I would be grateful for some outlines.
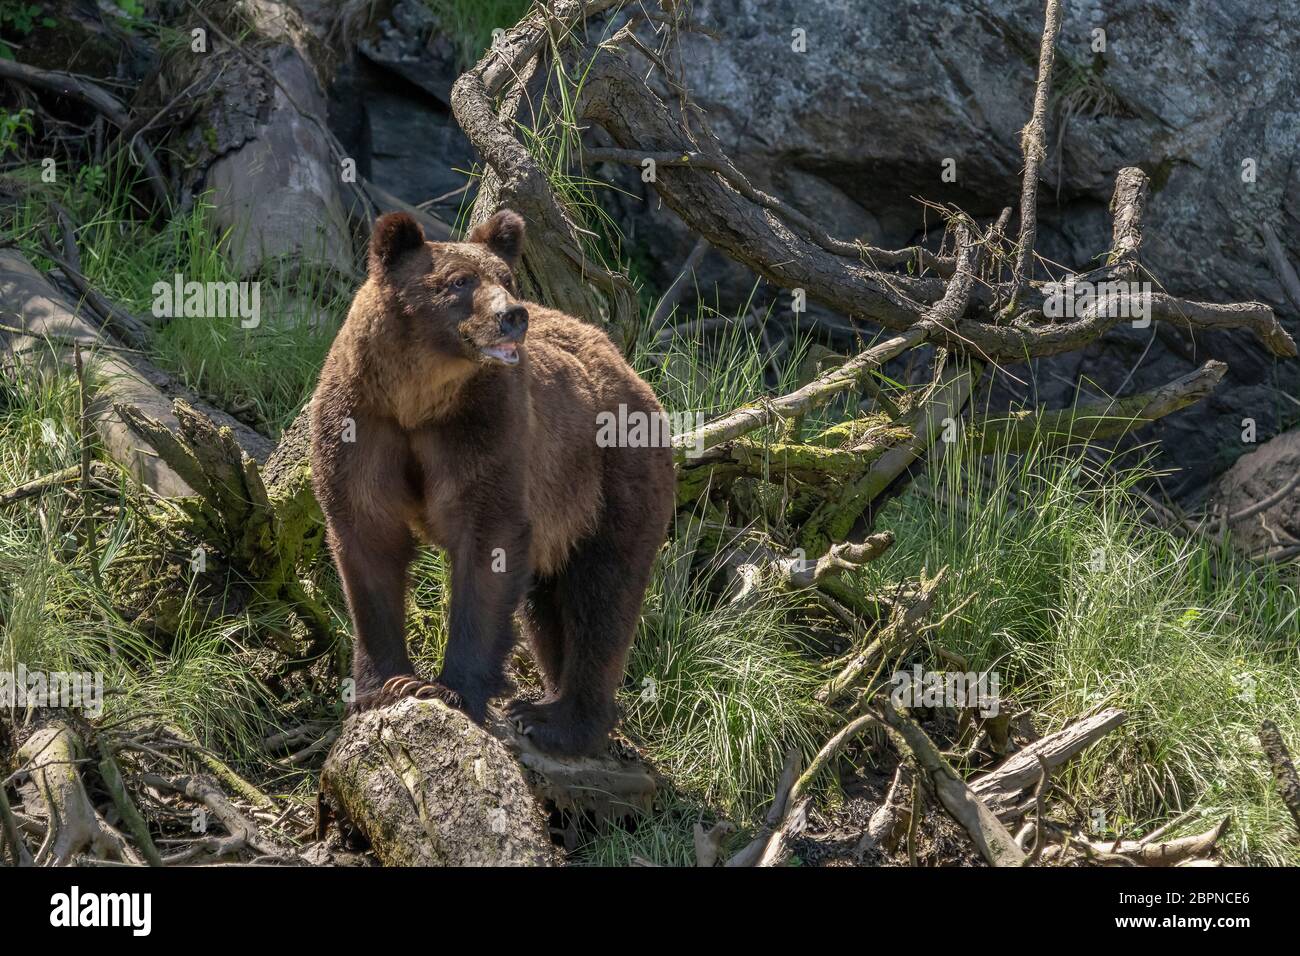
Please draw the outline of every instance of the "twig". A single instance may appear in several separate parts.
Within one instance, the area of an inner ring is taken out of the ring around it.
[[[283,858],[287,855],[281,847],[263,837],[255,824],[249,820],[212,784],[200,777],[180,777],[171,779],[147,772],[143,777],[145,783],[157,789],[173,791],[206,806],[230,834],[228,838],[207,841],[201,844],[201,849],[207,849],[215,855],[224,855],[248,848],[261,855],[276,858]],[[172,864],[190,858],[193,854],[187,853],[167,858],[165,862]]]
[[[1036,865],[1046,845],[1045,820],[1045,805],[1046,795],[1051,785],[1051,769],[1041,754],[1035,754],[1040,765],[1041,775],[1035,794],[1035,838],[1033,847],[1025,863],[1026,867]]]

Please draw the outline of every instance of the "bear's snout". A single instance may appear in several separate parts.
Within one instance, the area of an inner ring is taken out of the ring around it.
[[[496,316],[502,336],[510,340],[518,340],[523,338],[528,326],[528,310],[521,305],[515,305],[497,312]]]

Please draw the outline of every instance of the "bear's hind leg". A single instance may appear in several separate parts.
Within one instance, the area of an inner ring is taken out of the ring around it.
[[[558,755],[583,755],[598,752],[617,718],[615,696],[635,632],[657,545],[629,550],[628,542],[608,522],[596,534],[580,543],[555,579],[555,596],[563,631],[563,653],[558,690],[540,702],[514,701],[508,711],[519,727],[541,750]]]

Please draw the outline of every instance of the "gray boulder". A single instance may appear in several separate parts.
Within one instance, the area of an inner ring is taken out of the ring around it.
[[[741,168],[845,238],[858,236],[893,246],[925,239],[925,211],[913,197],[958,204],[977,216],[990,217],[1017,200],[1022,162],[1017,140],[1031,104],[1044,7],[1042,0],[937,0],[922,4],[895,0],[695,0],[695,19],[721,35],[719,41],[699,33],[683,36],[682,62],[688,87]],[[1058,263],[1081,270],[1110,245],[1108,204],[1118,169],[1138,164],[1153,177],[1142,260],[1166,289],[1188,298],[1221,301],[1257,299],[1270,303],[1294,335],[1300,325],[1268,263],[1257,225],[1269,221],[1295,259],[1300,258],[1300,30],[1300,0],[1086,0],[1065,4],[1049,118],[1048,149],[1040,192],[1040,252]],[[1165,438],[1165,453],[1184,469],[1187,488],[1201,484],[1244,451],[1237,434],[1241,415],[1254,416],[1265,439],[1295,419],[1296,408],[1277,393],[1300,394],[1300,362],[1276,362],[1247,334],[1184,335],[1176,331],[1158,336],[1126,388],[1151,387],[1214,355],[1231,367],[1218,396],[1142,434]],[[1036,367],[1040,399],[1065,404],[1081,375],[1091,388],[1115,389],[1125,381],[1152,333],[1119,330],[1087,352]],[[650,257],[659,262],[679,262],[691,245],[687,236]],[[947,158],[956,161],[956,182],[942,181]],[[796,30],[804,31],[806,52],[795,52]]]

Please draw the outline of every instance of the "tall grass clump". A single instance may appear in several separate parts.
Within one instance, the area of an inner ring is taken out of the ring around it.
[[[203,743],[221,747],[236,759],[252,752],[264,730],[271,701],[242,646],[266,624],[253,613],[214,620],[199,613],[192,594],[182,603],[176,634],[166,644],[136,628],[119,610],[123,591],[150,587],[143,570],[151,565],[160,546],[155,529],[140,517],[141,508],[125,478],[119,489],[121,505],[109,519],[100,522],[94,544],[86,542],[79,489],[70,485],[0,510],[0,669],[102,674],[104,692],[102,720],[117,722],[138,717],[173,724]],[[77,381],[65,371],[24,369],[0,375],[0,490],[73,465],[79,460]]]
[[[1097,463],[1083,449],[978,458],[959,443],[930,472],[927,488],[914,488],[887,508],[877,524],[895,530],[898,544],[865,572],[867,586],[885,587],[923,567],[948,566],[947,603],[972,595],[972,601],[931,643],[965,655],[974,669],[996,668],[1002,679],[1002,698],[1031,713],[1038,733],[1052,732],[1084,713],[1109,705],[1126,710],[1129,721],[1085,752],[1060,778],[1081,806],[1102,811],[1108,835],[1141,834],[1182,811],[1189,813],[1177,832],[1204,830],[1227,815],[1233,823],[1223,847],[1241,862],[1297,864],[1300,857],[1255,738],[1261,720],[1272,717],[1288,739],[1300,739],[1300,604],[1295,577],[1275,567],[1255,566],[1202,539],[1181,537],[1146,522],[1134,487],[1147,473],[1143,468]]]

